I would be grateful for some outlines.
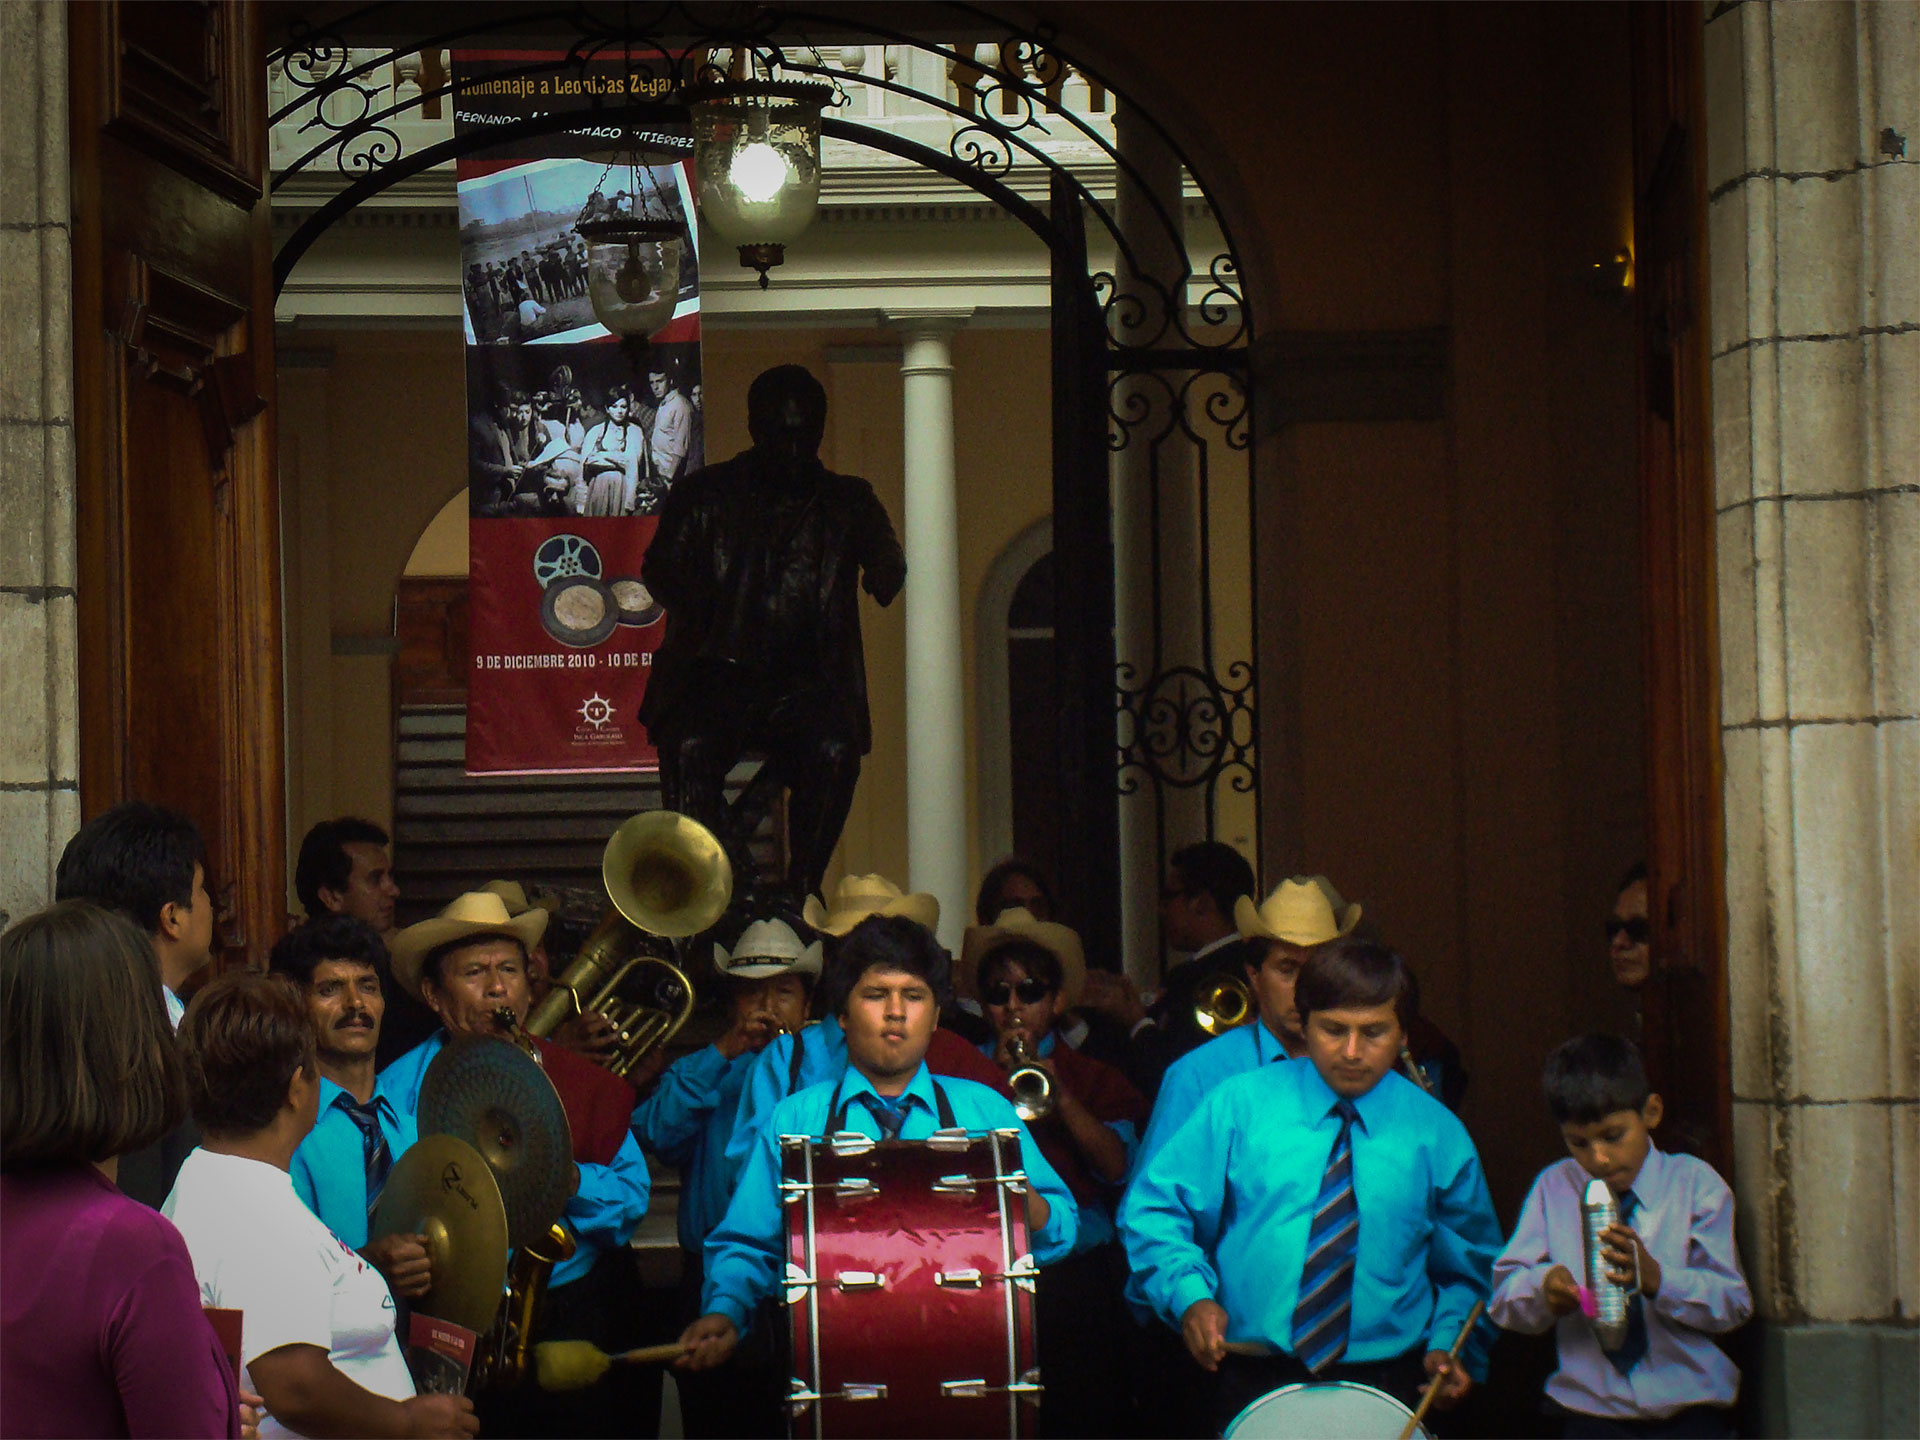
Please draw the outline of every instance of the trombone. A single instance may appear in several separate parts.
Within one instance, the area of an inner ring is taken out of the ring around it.
[[[727,909],[733,889],[732,867],[723,846],[710,829],[682,813],[661,810],[640,812],[621,825],[603,851],[602,878],[612,904],[573,961],[528,1018],[525,1029],[535,1036],[548,1036],[573,1014],[602,1013],[618,1037],[606,1067],[623,1077],[684,1025],[695,1009],[692,981],[662,950],[672,953],[661,941],[692,936],[711,927]]]

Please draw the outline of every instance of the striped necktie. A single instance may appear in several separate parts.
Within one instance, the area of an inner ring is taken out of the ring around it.
[[[890,1140],[898,1138],[910,1107],[911,1097],[905,1093],[891,1099],[871,1093],[863,1093],[860,1098],[872,1115],[882,1132],[881,1139]]]
[[[1607,1357],[1621,1374],[1626,1375],[1632,1367],[1645,1357],[1648,1349],[1648,1337],[1643,1297],[1637,1292],[1629,1297],[1627,1311],[1627,1326],[1625,1338],[1618,1350],[1607,1352]],[[1630,1227],[1641,1203],[1631,1189],[1619,1196],[1620,1223]]]
[[[340,1106],[360,1131],[363,1143],[363,1159],[366,1181],[366,1209],[370,1220],[392,1166],[391,1152],[378,1117],[380,1100],[377,1096],[362,1106],[344,1093],[339,1099]]]
[[[1342,1356],[1347,1348],[1360,1218],[1354,1193],[1351,1133],[1358,1112],[1351,1101],[1342,1097],[1333,1109],[1342,1119],[1321,1183],[1308,1239],[1307,1254],[1292,1322],[1294,1355],[1316,1376]]]

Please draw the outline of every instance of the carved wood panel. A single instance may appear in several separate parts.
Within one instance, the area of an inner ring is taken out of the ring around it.
[[[251,5],[238,0],[197,3],[83,5],[71,9],[75,432],[77,457],[82,809],[89,815],[128,797],[157,801],[193,816],[208,843],[208,887],[217,902],[216,963],[261,959],[286,913],[277,491],[267,413],[273,392],[269,219],[258,181],[264,166],[264,67]]]

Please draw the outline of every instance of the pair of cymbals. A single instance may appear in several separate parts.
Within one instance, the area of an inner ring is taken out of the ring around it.
[[[373,1239],[392,1234],[417,1235],[427,1252],[432,1266],[433,1288],[413,1303],[418,1311],[481,1333],[491,1328],[506,1281],[508,1264],[508,1216],[492,1171],[479,1152],[457,1137],[442,1134],[424,1137],[410,1147],[390,1171],[368,1226]]]

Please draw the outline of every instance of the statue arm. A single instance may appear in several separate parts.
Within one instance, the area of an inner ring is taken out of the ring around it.
[[[883,607],[890,605],[903,587],[907,569],[904,554],[885,508],[864,481],[859,481],[856,520],[852,530],[856,548],[856,558],[864,572],[863,587]]]

